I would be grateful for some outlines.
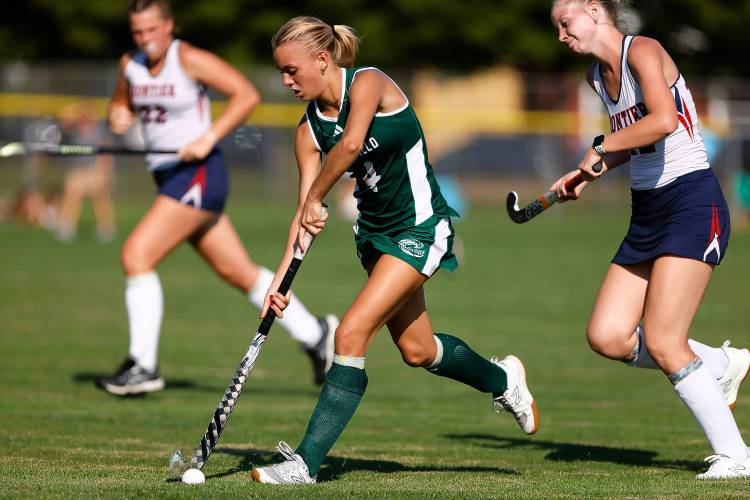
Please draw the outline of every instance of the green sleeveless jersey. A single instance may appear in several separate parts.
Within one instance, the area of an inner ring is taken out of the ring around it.
[[[356,179],[357,188],[354,195],[358,201],[358,231],[390,233],[458,215],[447,203],[442,195],[431,166],[428,162],[426,143],[422,128],[408,100],[404,106],[392,112],[375,114],[358,157],[349,168],[349,174]],[[324,116],[313,100],[306,107],[306,120],[318,150],[326,155],[341,138],[350,110],[349,90],[358,71],[380,71],[374,68],[342,68],[343,80],[341,107],[337,118]]]

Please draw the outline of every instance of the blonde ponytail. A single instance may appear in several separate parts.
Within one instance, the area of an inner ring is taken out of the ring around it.
[[[338,66],[345,67],[353,66],[358,46],[359,40],[353,28],[345,25],[330,25],[317,18],[308,16],[298,16],[285,23],[271,40],[271,44],[273,49],[287,42],[298,41],[312,54],[323,51],[328,52],[332,59]]]

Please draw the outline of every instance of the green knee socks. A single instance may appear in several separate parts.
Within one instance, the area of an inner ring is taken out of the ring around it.
[[[507,388],[507,377],[505,372],[499,367],[478,354],[459,338],[443,333],[436,333],[435,338],[439,343],[438,356],[431,366],[426,367],[427,370],[437,375],[453,379],[466,384],[482,392],[498,394],[504,393]],[[440,347],[442,345],[442,356]]]
[[[368,380],[364,369],[346,366],[334,362],[326,376],[326,380],[311,418],[305,436],[296,451],[304,460],[308,467],[310,476],[316,476],[327,454],[344,429],[355,412],[364,394]]]

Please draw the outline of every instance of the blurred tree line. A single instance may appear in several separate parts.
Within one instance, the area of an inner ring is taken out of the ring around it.
[[[236,64],[272,64],[269,39],[286,20],[298,14],[316,15],[328,22],[353,26],[363,37],[359,59],[362,63],[389,68],[438,67],[448,70],[468,70],[500,64],[510,64],[527,71],[557,71],[582,68],[586,59],[575,57],[559,43],[549,15],[552,0],[275,0],[172,0],[178,30],[177,35],[201,47],[213,50]],[[0,60],[113,59],[132,47],[126,14],[127,0],[25,0],[6,7],[0,27]],[[675,58],[684,73],[706,75],[750,75],[750,65],[744,56],[750,38],[746,32],[750,23],[750,0],[726,0],[719,2],[700,0],[645,0],[632,2],[638,18],[628,17],[639,33],[659,39]]]

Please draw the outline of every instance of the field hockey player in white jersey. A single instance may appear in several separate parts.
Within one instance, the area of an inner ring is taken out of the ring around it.
[[[658,368],[664,372],[705,433],[714,453],[706,459],[708,470],[698,475],[697,479],[724,479],[750,476],[750,455],[731,413],[740,384],[750,368],[750,351],[723,345],[717,349],[688,338],[690,326],[699,307],[713,271],[725,256],[730,230],[728,209],[718,182],[709,166],[695,107],[685,81],[670,56],[654,38],[625,36],[619,28],[618,8],[622,2],[607,0],[556,0],[550,13],[560,40],[574,52],[595,58],[586,78],[606,106],[610,119],[610,134],[596,137],[576,169],[551,186],[562,200],[577,199],[588,184],[620,165],[629,162],[632,187],[632,214],[628,232],[615,255],[603,281],[588,323],[587,335],[590,346],[597,354],[641,368]],[[580,171],[586,181],[568,193],[563,183]],[[600,162],[602,166],[600,173],[592,168]]]
[[[119,76],[109,109],[109,123],[113,133],[124,134],[138,118],[143,127],[147,149],[179,151],[172,155],[148,155],[147,161],[159,190],[156,199],[128,237],[122,249],[121,260],[126,278],[125,299],[129,322],[130,343],[127,357],[113,376],[97,379],[98,386],[115,395],[127,395],[161,390],[165,384],[158,371],[157,354],[163,310],[162,288],[155,269],[159,262],[184,241],[188,241],[223,280],[246,294],[250,302],[260,309],[274,274],[251,260],[227,215],[223,211],[228,192],[228,174],[217,142],[243,122],[260,100],[258,92],[244,76],[216,55],[173,38],[174,23],[168,0],[131,0],[129,7],[130,26],[137,51],[121,56]],[[333,334],[338,323],[336,316],[315,317],[296,299],[293,305],[286,309],[280,323],[302,346],[313,361],[314,381],[321,384],[333,355]],[[211,88],[228,97],[227,105],[215,122],[211,120],[207,88]]]
[[[452,250],[454,233],[450,218],[457,215],[444,199],[427,158],[427,146],[418,120],[406,96],[388,76],[373,67],[353,68],[358,39],[351,28],[341,25],[333,26],[313,17],[296,17],[285,24],[273,38],[274,58],[282,76],[282,83],[308,106],[296,132],[295,148],[300,178],[298,208],[290,227],[287,249],[271,290],[275,291],[291,258],[295,241],[302,243],[305,231],[317,235],[326,225],[327,214],[322,211],[322,201],[345,171],[355,179],[359,215],[354,238],[359,259],[367,275],[365,284],[343,317],[336,333],[334,360],[300,445],[295,450],[282,441],[277,447],[286,460],[278,464],[253,468],[252,477],[258,482],[276,484],[315,483],[323,461],[357,409],[368,383],[365,367],[365,354],[377,331],[386,326],[406,365],[424,368],[429,373],[461,382],[480,392],[489,394],[495,411],[508,410],[525,433],[534,434],[539,426],[539,411],[526,383],[525,367],[516,356],[485,359],[455,335],[434,332],[425,305],[424,285],[438,269],[455,270],[457,262]]]

